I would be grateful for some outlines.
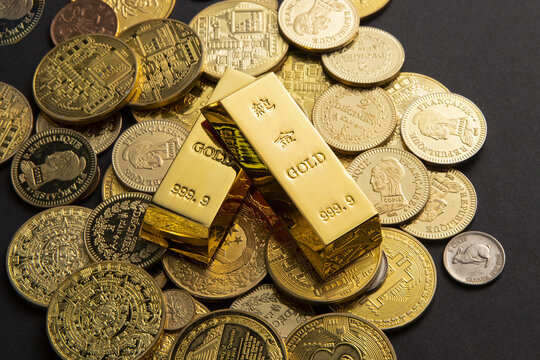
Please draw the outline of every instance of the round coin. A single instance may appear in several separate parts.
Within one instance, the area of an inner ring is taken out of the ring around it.
[[[368,293],[373,291],[377,289],[383,284],[386,279],[388,272],[388,260],[383,250],[382,255],[381,263],[370,285],[366,288],[365,292]]]
[[[279,6],[278,0],[247,0],[247,1],[262,5],[272,10],[277,11]]]
[[[23,143],[27,140],[31,133],[33,125],[33,117],[32,110],[29,103],[22,93],[15,88],[7,84],[0,82],[0,118],[2,122],[0,129],[0,165],[6,163],[16,152]]]
[[[297,302],[287,297],[278,291],[275,285],[268,284],[263,284],[254,289],[250,292],[235,300],[231,305],[231,309],[236,309],[255,314],[263,318],[274,327],[282,338],[286,338],[294,328],[315,316],[314,310],[308,305]]]
[[[315,317],[295,329],[286,340],[286,347],[290,360],[370,360],[375,359],[396,360],[396,354],[389,340],[384,333],[371,323],[354,315],[346,314],[329,313]]]
[[[95,0],[87,0],[83,1],[77,1],[69,3],[59,11],[52,21],[50,32],[53,43],[57,45],[67,40],[80,35],[89,34],[97,34],[116,35],[118,27],[117,17],[113,9],[103,1]]]
[[[34,206],[41,207],[50,207],[70,204],[83,196],[92,185],[97,171],[97,160],[95,152],[88,141],[80,134],[74,131],[66,129],[55,129],[33,135],[21,146],[14,158],[11,168],[11,179],[16,192],[25,201]]]
[[[403,326],[417,319],[426,309],[431,302],[435,292],[437,282],[435,265],[431,256],[428,251],[420,242],[410,235],[402,231],[390,228],[382,228],[382,247],[388,259],[388,275],[383,285],[373,292],[348,303],[331,307],[335,311],[355,314],[375,324],[380,329],[385,330]]]
[[[360,27],[359,33],[352,43],[346,47],[337,51],[323,55],[322,58],[323,65],[329,74],[337,80],[347,85],[367,87],[385,84],[395,78],[403,65],[405,58],[404,50],[400,42],[392,35],[382,30],[371,27]]]
[[[85,223],[92,210],[76,206],[65,206],[46,210],[34,216],[24,223],[15,234],[9,246],[6,258],[7,262],[8,277],[15,288],[25,299],[39,306],[47,307],[52,296],[61,282],[72,273],[80,268],[87,266],[90,262],[84,246],[83,233]]]
[[[104,201],[114,196],[127,193],[132,191],[132,190],[124,186],[120,181],[114,172],[112,165],[110,165],[107,169],[103,178],[102,187],[102,200]]]
[[[356,158],[350,165],[347,170],[377,210],[382,224],[398,224],[412,218],[423,209],[428,200],[430,192],[430,186],[429,175],[425,166],[413,155],[403,150],[388,148],[376,148],[363,153]]]
[[[444,250],[443,258],[445,267],[448,273],[456,280],[461,283],[469,285],[483,285],[492,281],[500,275],[505,265],[505,253],[500,243],[492,235],[478,231],[468,231],[460,234],[451,239]]]
[[[411,104],[403,115],[401,126],[402,137],[407,147],[417,156],[421,159],[434,164],[447,165],[457,164],[468,159],[477,153],[485,142],[487,131],[486,121],[481,111],[474,103],[462,96],[451,93],[436,93],[423,96]]]
[[[151,200],[151,196],[140,193],[128,193],[111,197],[97,206],[92,212],[85,225],[84,240],[86,248],[92,260],[97,262],[110,260],[125,261],[145,268],[149,267],[161,259],[166,249],[139,239],[139,232],[147,207]]]
[[[368,17],[376,13],[382,9],[387,6],[390,0],[351,0],[356,8],[361,19]]]
[[[347,153],[356,153],[370,149],[384,143],[393,132],[396,126],[396,109],[389,95],[382,88],[374,88],[365,90],[346,87],[342,85],[334,85],[324,92],[317,100],[313,109],[312,119],[315,127],[326,142],[335,150]]]
[[[195,304],[193,298],[186,291],[178,289],[171,289],[163,292],[166,306],[166,320],[165,330],[170,331],[177,331],[183,328],[192,321],[195,316]]]
[[[42,15],[45,3],[45,0],[3,0],[0,7],[0,46],[14,44],[20,41],[30,33],[35,27],[39,21]]]
[[[147,272],[131,264],[119,262],[99,262],[91,265],[75,273],[62,283],[50,302],[47,314],[47,330],[49,339],[53,347],[60,357],[65,360],[80,359],[113,359],[136,360],[142,358],[157,343],[165,324],[165,309],[161,289]]]
[[[99,34],[77,36],[52,49],[41,61],[34,75],[33,88],[36,103],[45,114],[58,122],[81,125],[97,121],[105,118],[116,112],[124,106],[135,91],[138,69],[135,55],[125,43],[111,36]]]
[[[167,277],[164,271],[161,266],[162,265],[158,265],[153,269],[148,272],[152,275],[152,276],[156,282],[162,289],[166,286],[167,282]]]
[[[154,120],[137,124],[129,128],[119,137],[114,146],[112,156],[112,163],[115,173],[123,184],[132,189],[143,192],[155,192],[180,149],[188,133],[185,129],[176,123],[162,120]]]
[[[191,21],[189,25],[200,37],[207,52],[205,58],[204,71],[207,76],[216,81],[220,79],[227,66],[253,76],[257,76],[277,68],[285,58],[288,48],[288,44],[280,35],[277,23],[277,13],[267,7],[250,2],[234,1],[223,1],[209,6],[196,15]]]
[[[179,336],[170,356],[170,360],[201,359],[250,359],[287,360],[287,353],[283,341],[273,328],[262,319],[255,315],[237,310],[219,310],[206,315],[196,320],[186,327]]]

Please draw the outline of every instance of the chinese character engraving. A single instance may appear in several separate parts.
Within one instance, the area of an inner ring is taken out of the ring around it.
[[[276,140],[273,142],[280,145],[282,149],[286,148],[289,144],[297,140],[294,136],[294,131],[291,131],[287,132],[280,132],[280,134]]]
[[[266,114],[268,110],[276,109],[275,108],[275,104],[271,103],[268,99],[259,99],[255,102],[253,102],[252,106],[252,110],[254,113],[258,118],[261,116]]]

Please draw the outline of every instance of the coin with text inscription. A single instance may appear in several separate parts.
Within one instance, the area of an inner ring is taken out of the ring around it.
[[[194,300],[188,292],[178,289],[170,289],[163,292],[166,306],[166,314],[167,322],[166,320],[165,330],[170,331],[177,331],[183,328],[194,319],[196,307]]]
[[[43,13],[45,4],[45,0],[3,0],[0,4],[0,46],[14,44],[20,41],[30,33],[37,25]]]

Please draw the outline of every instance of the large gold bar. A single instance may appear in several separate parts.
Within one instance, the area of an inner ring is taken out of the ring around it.
[[[207,133],[204,126],[205,118],[201,115],[195,124],[153,198],[145,214],[140,233],[141,238],[205,263],[210,261],[221,241],[226,234],[251,184],[245,172],[228,153],[223,150]],[[228,72],[211,95],[210,101],[214,102],[253,82],[255,78],[239,72]]]
[[[379,217],[377,211],[346,171],[332,151],[317,132],[308,119],[274,74],[269,74],[229,96],[206,107],[202,112],[215,130],[214,136],[239,162],[276,213],[284,222],[290,232],[321,277],[326,278],[371,249],[379,245],[382,239]]]

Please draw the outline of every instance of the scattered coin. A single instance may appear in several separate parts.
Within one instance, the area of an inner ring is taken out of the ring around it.
[[[390,0],[351,0],[356,8],[361,19],[366,18],[376,13],[381,10],[386,6],[387,6]]]
[[[39,21],[42,15],[45,3],[45,0],[3,0],[0,9],[0,46],[14,44],[20,41],[30,33],[35,27]]]
[[[100,166],[96,166],[96,172],[93,179],[88,188],[77,200],[77,201],[81,201],[88,198],[89,197],[93,194],[99,185],[101,177],[101,171],[99,167]]]
[[[194,299],[195,307],[195,319],[196,319],[203,316],[204,315],[209,313],[210,311],[207,307],[200,302]]]
[[[366,289],[365,293],[369,293],[377,289],[383,284],[386,279],[388,272],[388,260],[383,250],[382,253],[381,258],[381,263],[371,283]]]
[[[272,10],[277,11],[279,6],[278,0],[247,0],[247,1],[262,5]]]
[[[166,321],[165,330],[170,331],[177,331],[183,328],[193,320],[195,316],[195,304],[193,298],[186,291],[178,289],[170,289],[163,292],[166,306]]]
[[[114,196],[127,193],[132,191],[132,190],[124,186],[117,177],[111,164],[107,169],[103,178],[102,187],[102,200],[104,201]]]
[[[460,234],[451,239],[445,248],[443,256],[445,268],[452,278],[463,284],[472,285],[483,285],[492,281],[500,275],[505,265],[505,253],[500,243],[492,235],[478,231],[469,231]]]

